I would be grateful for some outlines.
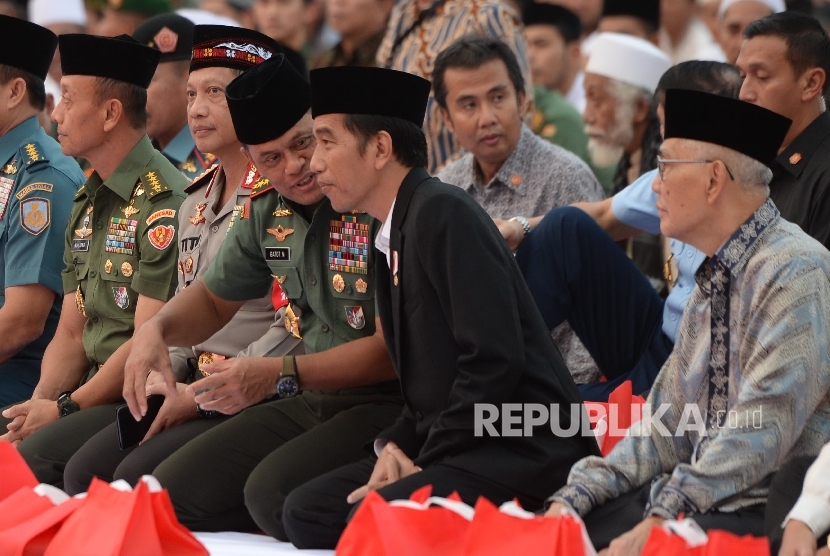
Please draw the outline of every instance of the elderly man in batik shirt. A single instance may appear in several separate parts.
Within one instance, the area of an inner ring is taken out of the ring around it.
[[[830,252],[781,216],[768,196],[771,171],[764,165],[774,158],[791,120],[748,103],[694,91],[668,90],[665,102],[665,138],[658,157],[659,176],[654,183],[663,234],[693,245],[708,256],[696,276],[697,285],[688,304],[675,348],[660,372],[647,401],[653,409],[605,459],[589,457],[573,466],[566,486],[554,493],[548,515],[558,515],[566,505],[582,515],[596,548],[610,547],[609,554],[639,554],[651,528],[682,513],[694,519],[702,528],[724,529],[740,534],[763,535],[764,513],[770,475],[793,457],[816,454],[830,437],[830,358],[826,345],[830,327]]]

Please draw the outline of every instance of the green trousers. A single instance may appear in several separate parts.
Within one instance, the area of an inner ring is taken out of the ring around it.
[[[316,392],[304,392],[298,397],[269,402],[252,407],[196,437],[158,466],[153,473],[169,492],[179,520],[191,529],[201,531],[255,531],[260,529],[281,540],[286,540],[281,524],[283,502],[291,490],[322,474],[371,455],[371,444],[376,435],[395,421],[402,412],[402,397],[398,394],[327,394]]]
[[[66,464],[75,452],[94,435],[115,421],[116,409],[122,402],[85,409],[60,419],[42,428],[25,439],[19,444],[18,449],[40,482],[63,488],[63,475]],[[4,430],[10,420],[3,418],[0,422],[0,430]]]

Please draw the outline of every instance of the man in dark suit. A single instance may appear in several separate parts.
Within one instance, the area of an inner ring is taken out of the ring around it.
[[[428,176],[426,142],[421,129],[430,83],[410,74],[385,69],[340,67],[315,70],[311,75],[314,133],[318,143],[310,165],[322,189],[338,212],[365,211],[385,222],[374,244],[383,253],[376,268],[379,312],[387,345],[401,382],[406,403],[402,417],[375,440],[375,456],[329,473],[294,490],[285,501],[283,523],[287,536],[299,548],[334,548],[355,503],[373,488],[386,499],[408,498],[415,489],[432,484],[434,495],[447,496],[454,490],[470,505],[481,495],[498,504],[517,497],[527,509],[539,509],[548,488],[564,483],[573,462],[598,451],[593,435],[578,432],[580,396],[537,310],[513,257],[487,213],[464,191]],[[532,429],[527,419],[528,408],[554,413],[550,421]],[[512,421],[504,417],[484,426],[481,417],[514,408]],[[572,434],[554,435],[551,423],[570,429],[574,407]],[[358,264],[347,257],[332,264]]]

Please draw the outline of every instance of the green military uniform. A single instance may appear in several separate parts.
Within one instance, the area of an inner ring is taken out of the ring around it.
[[[0,308],[5,304],[4,288],[34,284],[40,284],[55,292],[56,297],[45,323],[43,333],[0,366],[0,408],[29,398],[38,382],[42,357],[46,347],[54,335],[59,318],[63,291],[61,280],[64,224],[71,208],[73,197],[86,178],[73,160],[60,152],[60,147],[38,124],[36,116],[19,124],[0,137]]]
[[[188,180],[189,183],[201,175],[217,161],[214,155],[207,153],[202,153],[196,146],[191,134],[188,126],[185,126],[161,152],[171,163],[175,165]]]
[[[89,361],[89,370],[81,381],[81,385],[91,379],[100,367],[134,333],[134,319],[138,294],[165,301],[174,295],[177,281],[177,211],[183,200],[187,180],[167,159],[154,149],[145,135],[121,162],[105,182],[95,171],[75,197],[66,232],[63,279],[64,293],[75,295],[77,310],[87,317],[83,332],[83,346]],[[32,434],[19,445],[20,451],[41,482],[62,486],[64,466],[74,452],[93,435],[115,420],[114,405],[104,405],[83,410],[63,418]]]
[[[336,391],[305,391],[297,397],[271,401],[250,408],[193,440],[161,464],[153,473],[169,491],[180,521],[196,530],[264,530],[279,537],[282,500],[293,488],[318,475],[366,457],[365,444],[400,415],[403,404],[397,380],[381,384]],[[375,251],[371,243],[379,228],[379,223],[367,214],[338,214],[325,198],[308,221],[310,209],[286,201],[264,179],[255,186],[242,218],[235,223],[204,279],[209,290],[227,300],[249,299],[266,294],[276,276],[290,301],[285,328],[303,338],[306,354],[323,351],[375,333]],[[257,515],[255,507],[269,506],[268,516]],[[302,385],[303,364],[298,360],[297,371]]]
[[[585,124],[577,110],[557,91],[553,91],[537,85],[534,89],[536,110],[533,116],[531,128],[537,135],[574,153],[589,165],[600,183],[607,194],[610,188],[616,168],[616,164],[606,168],[598,168],[592,163],[587,146],[589,138],[585,131]]]

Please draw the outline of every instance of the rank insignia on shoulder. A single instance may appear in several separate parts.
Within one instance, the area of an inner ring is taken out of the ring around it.
[[[114,301],[117,306],[123,310],[129,309],[129,298],[126,286],[120,286],[118,287],[112,287]]]
[[[148,239],[153,247],[159,250],[164,250],[172,243],[175,233],[175,228],[171,225],[159,225],[147,231]]]
[[[272,235],[280,242],[284,242],[287,236],[293,234],[295,230],[292,228],[285,228],[281,225],[278,225],[277,228],[266,228],[267,233]]]
[[[33,235],[38,235],[44,231],[50,224],[51,208],[49,199],[38,197],[32,197],[21,202],[20,207],[20,218],[21,226],[24,230]]]
[[[26,144],[24,148],[28,157],[27,165],[44,160],[40,153],[38,149],[39,145],[35,142]]]
[[[170,186],[159,171],[154,169],[149,171],[141,177],[141,182],[143,185],[148,198],[152,200],[156,196],[165,192],[170,191]]]
[[[357,330],[364,329],[366,322],[362,306],[346,306],[345,308],[348,325]]]
[[[195,161],[193,157],[190,157],[186,160],[178,164],[178,169],[186,173],[194,173],[198,170],[195,164]]]

